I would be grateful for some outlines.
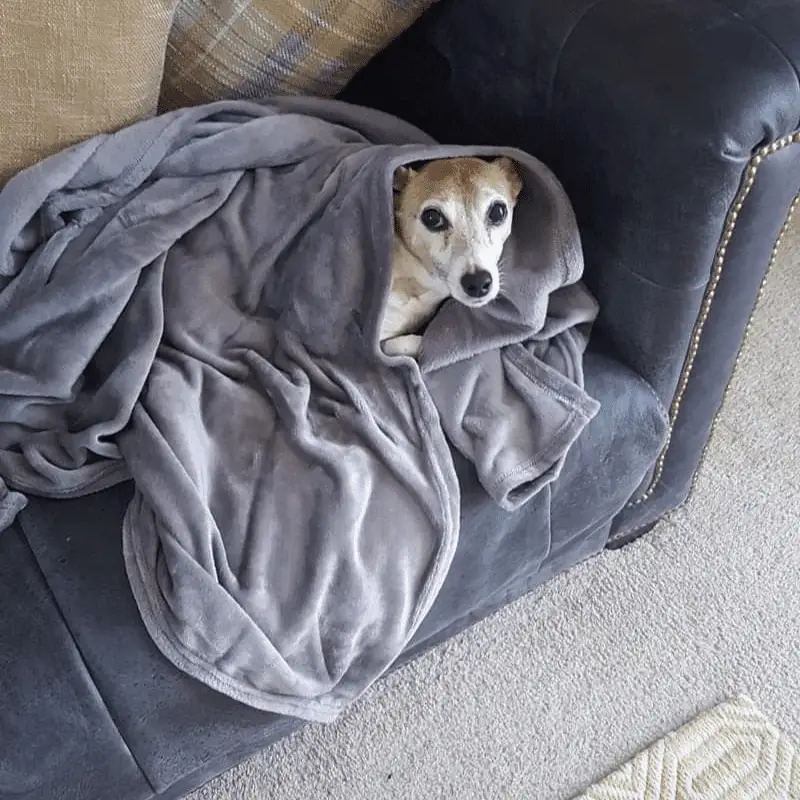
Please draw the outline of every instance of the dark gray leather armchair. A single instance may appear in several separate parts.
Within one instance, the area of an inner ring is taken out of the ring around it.
[[[554,487],[519,513],[507,514],[492,506],[477,485],[468,464],[456,460],[463,489],[462,537],[448,582],[403,659],[408,660],[585,557],[630,540],[686,499],[782,231],[800,190],[800,4],[792,0],[564,0],[556,4],[526,0],[442,0],[355,79],[343,98],[396,113],[445,141],[517,145],[551,165],[573,199],[583,236],[587,280],[603,309],[586,359],[587,389],[603,402],[603,411],[578,442]],[[0,539],[0,800],[142,800],[180,797],[214,775],[297,728],[299,722],[244,707],[183,675],[163,658],[147,636],[126,583],[120,548],[120,523],[131,487],[122,486],[74,502],[34,500]]]

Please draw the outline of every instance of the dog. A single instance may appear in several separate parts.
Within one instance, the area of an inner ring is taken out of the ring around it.
[[[500,258],[512,227],[513,213],[523,183],[514,161],[504,156],[489,161],[474,157],[458,157],[431,161],[418,168],[399,167],[393,177],[395,235],[390,289],[379,336],[383,352],[391,356],[419,356],[422,338],[419,333],[434,315],[440,304],[450,297],[471,308],[479,308],[493,301],[501,290]]]

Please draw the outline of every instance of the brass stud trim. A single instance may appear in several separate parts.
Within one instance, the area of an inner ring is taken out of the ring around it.
[[[702,451],[698,465],[693,474],[688,495],[681,505],[685,505],[694,493],[698,476],[703,466],[722,409],[727,399],[743,354],[747,346],[756,314],[761,303],[769,275],[779,255],[781,242],[791,223],[796,210],[800,202],[800,191],[793,199],[774,245],[766,271],[759,288],[754,306],[745,328],[741,345],[733,365],[730,378],[725,388],[720,406],[712,421],[707,439]],[[800,143],[800,136],[795,141]]]
[[[792,144],[800,144],[800,130],[761,148],[755,153],[748,163],[743,182],[727,216],[723,230],[713,261],[713,268],[690,339],[689,349],[679,378],[678,385],[669,410],[669,422],[665,443],[656,461],[654,472],[648,487],[642,495],[628,502],[626,508],[642,504],[653,496],[661,479],[674,430],[691,377],[707,320],[711,312],[712,304],[724,270],[727,250],[735,231],[739,215],[754,184],[759,168],[766,158]],[[773,247],[765,275],[758,293],[755,307],[748,321],[739,351],[730,378],[723,395],[723,404],[750,330],[753,316],[763,294],[766,279],[777,255],[779,245],[798,204],[799,195],[794,198],[783,226]],[[693,475],[690,495],[694,487],[698,471],[702,463],[719,414],[719,409],[713,420],[698,466]]]

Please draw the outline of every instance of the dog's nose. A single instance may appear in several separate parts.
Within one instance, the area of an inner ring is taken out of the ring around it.
[[[462,277],[461,282],[462,287],[467,295],[474,298],[478,298],[483,297],[488,294],[491,289],[493,281],[492,275],[487,270],[478,270],[475,272],[466,274]]]

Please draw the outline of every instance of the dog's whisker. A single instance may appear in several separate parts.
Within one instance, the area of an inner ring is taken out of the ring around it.
[[[502,260],[498,264],[498,289],[502,288],[504,281],[505,275],[505,271],[504,269],[506,265]]]

